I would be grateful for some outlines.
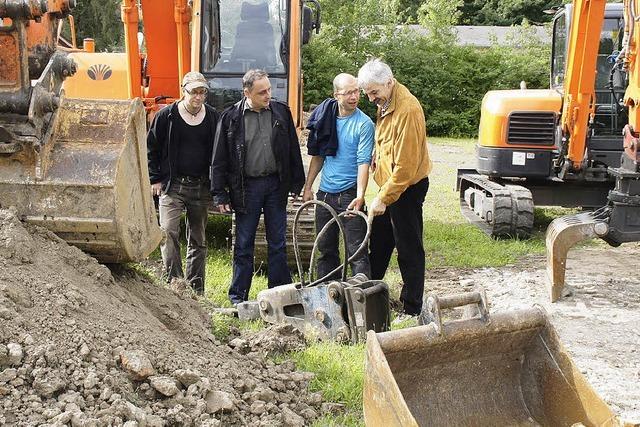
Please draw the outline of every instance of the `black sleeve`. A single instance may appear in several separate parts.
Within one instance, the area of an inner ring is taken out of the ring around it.
[[[300,194],[305,182],[305,177],[304,168],[301,155],[300,145],[293,118],[288,107],[287,109],[287,113],[289,117],[289,157],[291,176],[291,183],[290,192],[296,194]]]
[[[150,183],[154,184],[162,181],[161,163],[166,145],[167,147],[166,134],[167,123],[168,121],[166,116],[161,109],[154,117],[147,135],[147,146],[148,166],[150,179]]]
[[[211,192],[215,205],[226,204],[230,203],[228,188],[229,188],[228,175],[229,162],[227,144],[227,132],[228,122],[225,126],[226,115],[222,114],[219,119],[215,135],[210,170]]]

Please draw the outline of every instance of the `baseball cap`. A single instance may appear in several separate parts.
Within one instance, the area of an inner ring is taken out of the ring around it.
[[[190,71],[183,76],[182,83],[182,87],[186,90],[190,92],[197,88],[202,88],[209,89],[208,83],[204,76],[200,73],[195,71]]]

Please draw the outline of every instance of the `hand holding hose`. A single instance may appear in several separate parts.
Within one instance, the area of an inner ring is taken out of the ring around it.
[[[376,196],[371,203],[370,207],[369,208],[369,216],[370,218],[384,214],[386,210],[387,205],[383,202]]]

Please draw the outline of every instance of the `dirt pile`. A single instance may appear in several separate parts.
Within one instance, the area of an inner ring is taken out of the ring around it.
[[[313,374],[298,372],[290,361],[277,365],[265,358],[265,339],[249,339],[229,345],[217,341],[209,332],[209,319],[195,300],[151,283],[130,270],[107,268],[46,230],[23,225],[12,212],[0,209],[0,425],[101,426],[165,426],[272,425],[303,426],[317,417],[322,407],[322,396],[306,391]],[[284,343],[292,341],[285,332]]]

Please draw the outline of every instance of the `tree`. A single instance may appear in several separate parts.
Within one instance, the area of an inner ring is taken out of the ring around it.
[[[422,4],[418,10],[418,15],[419,23],[430,30],[432,36],[439,41],[447,43],[453,43],[452,30],[453,26],[457,24],[460,16],[459,8],[462,7],[462,0],[430,0]]]
[[[120,15],[120,0],[78,0],[76,7],[72,12],[76,23],[76,28],[79,45],[84,38],[94,38],[96,45],[96,51],[122,51],[124,47],[123,26]]]
[[[552,15],[545,14],[544,11],[558,5],[558,0],[464,0],[464,4],[460,8],[461,15],[459,23],[463,25],[514,25],[523,23],[524,20],[534,23],[542,23],[551,21]]]

